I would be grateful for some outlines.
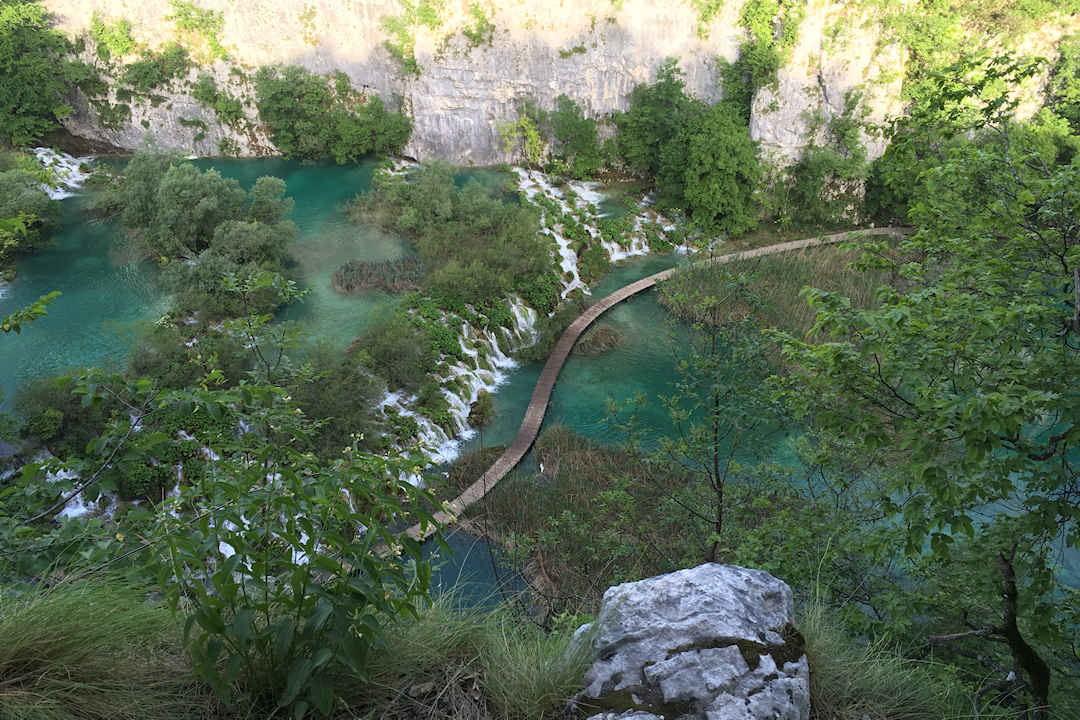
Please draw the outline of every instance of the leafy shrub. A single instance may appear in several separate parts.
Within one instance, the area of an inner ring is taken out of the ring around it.
[[[416,540],[387,530],[387,522],[413,518],[430,523],[431,496],[406,481],[419,459],[397,456],[390,458],[360,452],[351,443],[329,463],[302,449],[310,443],[315,424],[291,403],[284,389],[263,385],[249,385],[226,391],[185,393],[184,397],[209,416],[236,409],[246,415],[252,430],[217,447],[222,455],[213,473],[196,486],[182,488],[172,507],[196,518],[194,522],[160,512],[155,534],[165,540],[157,561],[159,579],[172,608],[188,616],[188,645],[198,674],[228,703],[242,690],[259,708],[287,708],[293,717],[303,717],[310,708],[328,716],[342,690],[334,686],[336,677],[365,674],[388,624],[413,615],[414,602],[426,598],[430,572]],[[378,544],[384,543],[391,551],[380,555]]]
[[[606,162],[597,135],[597,125],[595,120],[584,117],[580,106],[563,93],[556,99],[556,108],[548,118],[555,139],[559,148],[559,159],[565,163],[569,170],[569,174],[577,178],[587,178],[593,176]]]
[[[125,66],[119,80],[139,93],[147,93],[155,88],[186,75],[191,64],[187,50],[175,43],[170,43],[160,53],[144,49],[139,60]]]
[[[59,227],[60,214],[59,203],[49,197],[42,187],[42,180],[38,171],[17,168],[0,172],[0,268],[18,255],[40,245],[48,232]]]
[[[484,44],[491,44],[495,26],[491,21],[486,10],[477,1],[469,4],[469,13],[473,19],[471,23],[466,25],[462,31],[470,46],[474,48]]]
[[[419,75],[420,69],[415,57],[415,33],[418,27],[437,28],[442,24],[441,14],[444,8],[445,0],[397,0],[403,10],[401,15],[394,17],[389,16],[382,19],[382,27],[392,37],[383,43],[391,56],[401,64],[407,74]]]
[[[1080,133],[1080,35],[1072,35],[1062,39],[1058,46],[1059,57],[1052,69],[1048,91],[1048,103],[1055,112],[1068,120],[1074,132]]]
[[[455,168],[441,161],[423,164],[406,179],[400,177],[377,181],[371,194],[357,198],[350,206],[350,214],[354,221],[370,222],[386,230],[404,235],[416,247],[420,260],[431,270],[424,283],[424,290],[438,300],[440,308],[456,311],[467,303],[477,306],[490,306],[523,287],[527,288],[544,276],[554,272],[548,243],[538,235],[539,221],[534,209],[505,201],[497,192],[471,181],[461,188],[455,183]],[[540,300],[542,284],[535,293]]]
[[[244,277],[263,271],[279,273],[287,256],[287,247],[295,235],[295,227],[288,217],[294,203],[285,196],[285,182],[273,177],[259,178],[249,192],[245,192],[235,179],[221,177],[215,170],[202,171],[174,156],[137,153],[117,180],[97,199],[98,210],[119,214],[122,225],[134,232],[140,245],[165,263],[164,283],[177,292],[176,312],[201,312],[204,318],[274,309],[280,300],[277,290],[269,287],[246,298],[257,305],[241,309],[239,297],[223,286],[225,276]],[[169,262],[181,258],[186,262]]]
[[[172,13],[168,18],[174,22],[180,31],[200,36],[207,46],[207,51],[210,58],[224,60],[228,58],[227,52],[221,44],[220,36],[224,28],[224,14],[220,11],[201,8],[189,0],[171,0]]]
[[[64,416],[62,411],[51,407],[46,409],[39,414],[29,420],[27,424],[27,430],[29,434],[43,441],[48,441],[56,437],[63,425]]]
[[[407,141],[411,131],[411,121],[400,112],[388,111],[378,96],[367,98],[353,89],[347,76],[340,72],[336,74],[332,86],[329,78],[317,75],[299,66],[262,67],[254,78],[260,119],[268,126],[275,145],[286,155],[303,160],[311,160],[332,157],[340,164],[353,162],[370,153],[384,154],[398,152]]]
[[[97,56],[107,62],[113,57],[123,57],[135,52],[135,42],[131,34],[132,28],[131,23],[124,18],[107,23],[99,11],[95,10],[92,16],[90,28],[90,34],[95,43]]]
[[[227,93],[219,90],[212,75],[201,74],[197,80],[192,92],[192,96],[206,107],[213,109],[223,123],[235,125],[244,119],[243,104],[240,100],[231,96]]]
[[[0,85],[0,140],[15,146],[25,145],[57,126],[57,122],[74,111],[64,100],[70,84],[87,78],[84,66],[66,59],[68,43],[64,36],[54,29],[45,8],[37,1],[7,0],[0,4],[0,65],[4,72],[4,81]]]

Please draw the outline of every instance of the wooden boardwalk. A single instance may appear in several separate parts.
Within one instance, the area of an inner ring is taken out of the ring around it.
[[[535,387],[522,424],[514,440],[481,477],[446,505],[446,509],[435,514],[437,525],[441,527],[453,523],[467,508],[481,499],[520,462],[533,444],[540,430],[556,380],[573,347],[584,331],[601,315],[615,305],[663,281],[682,268],[671,268],[630,283],[595,303],[572,322],[562,335],[550,354]],[[701,264],[720,264],[837,243],[860,236],[881,235],[901,235],[906,232],[902,228],[884,227],[840,233],[784,243],[707,258]],[[408,536],[421,541],[433,535],[437,526],[428,525],[423,532],[418,524],[407,529]]]

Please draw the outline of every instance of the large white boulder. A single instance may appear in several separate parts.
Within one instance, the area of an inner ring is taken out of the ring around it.
[[[579,629],[576,640],[590,644],[594,660],[584,678],[585,689],[574,699],[581,705],[605,710],[590,720],[650,720],[654,718],[718,720],[807,720],[810,714],[809,671],[801,637],[793,623],[793,598],[787,584],[763,571],[712,563],[640,581],[618,585],[607,590],[596,622]]]

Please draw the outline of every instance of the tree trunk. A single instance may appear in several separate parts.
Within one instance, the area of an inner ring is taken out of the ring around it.
[[[1011,650],[1015,664],[1027,674],[1035,706],[1033,720],[1048,720],[1050,671],[1048,666],[1033,648],[1025,641],[1018,628],[1017,615],[1018,592],[1013,564],[1014,547],[1013,554],[1007,557],[1001,552],[998,557],[998,564],[1002,574],[1004,583],[1003,599],[1004,603],[1004,624],[999,631],[1005,638]]]

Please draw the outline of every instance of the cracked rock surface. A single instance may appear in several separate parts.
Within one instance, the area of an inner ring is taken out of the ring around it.
[[[584,678],[585,689],[575,698],[580,704],[605,710],[589,720],[649,720],[653,718],[719,720],[806,720],[809,716],[809,671],[801,637],[793,624],[793,602],[791,590],[784,582],[763,571],[713,563],[611,588],[606,593],[596,622],[578,629],[577,641],[591,643],[593,661]]]

